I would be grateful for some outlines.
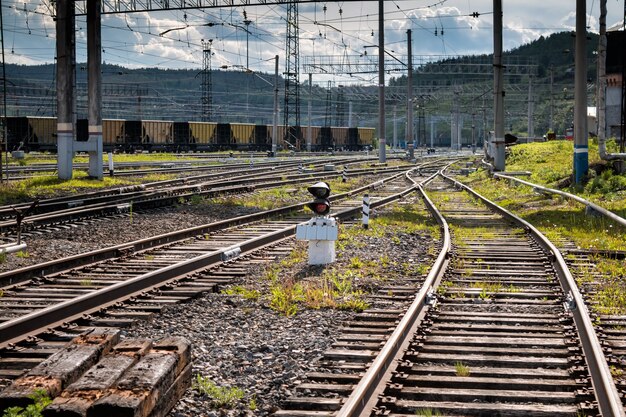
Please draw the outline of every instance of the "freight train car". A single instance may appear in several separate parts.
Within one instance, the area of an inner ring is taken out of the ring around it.
[[[195,122],[196,121],[182,122],[151,120],[142,120],[104,119],[102,123],[103,147],[105,151],[135,152],[140,151],[215,151],[226,150],[263,151],[271,149],[273,137],[273,126],[235,123]],[[46,151],[57,152],[57,125],[55,117],[10,117],[6,119],[8,146],[9,151],[20,149],[27,151]],[[337,149],[358,150],[373,144],[375,129],[370,128],[321,127],[311,126],[311,149],[315,151]],[[279,124],[277,131],[277,144],[280,149],[305,150],[309,127],[291,126],[287,129]],[[88,123],[86,119],[79,119],[76,124],[76,136],[79,141],[88,141]]]

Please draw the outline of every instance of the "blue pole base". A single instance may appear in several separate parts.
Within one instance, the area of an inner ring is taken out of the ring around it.
[[[581,184],[583,179],[586,175],[588,171],[589,167],[588,158],[588,146],[575,146],[574,153],[574,161],[573,165],[574,169],[574,184]]]

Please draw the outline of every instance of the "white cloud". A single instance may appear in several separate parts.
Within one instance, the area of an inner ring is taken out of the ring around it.
[[[178,68],[199,68],[202,64],[201,39],[213,39],[215,65],[245,65],[247,54],[252,69],[273,73],[273,55],[280,54],[281,72],[284,65],[285,31],[285,6],[259,6],[247,8],[247,17],[251,20],[248,49],[243,24],[243,9],[232,8],[110,15],[103,16],[103,59],[107,62],[134,67],[155,66]],[[386,48],[401,56],[406,55],[406,30],[413,29],[413,51],[415,55],[470,54],[489,53],[492,48],[492,0],[449,0],[440,7],[424,7],[429,2],[419,1],[396,2],[402,10],[397,10],[396,3],[386,2]],[[365,51],[364,46],[378,44],[378,11],[377,2],[332,2],[300,4],[300,55],[356,55]],[[55,54],[55,26],[45,2],[38,0],[25,0],[5,12],[5,47],[7,51],[7,62],[34,63],[53,62]],[[524,2],[505,2],[504,7],[504,49],[510,49],[556,31],[574,29],[575,6],[571,0],[528,0]],[[86,25],[82,16],[78,20],[77,57],[80,62],[86,59]],[[610,23],[620,19],[622,11],[618,1],[608,1]],[[596,31],[599,2],[593,2],[594,6],[587,19],[588,24]],[[207,22],[222,22],[223,25],[208,27]],[[368,55],[377,54],[376,48],[368,48]],[[468,16],[473,12],[481,13],[478,18]],[[157,35],[169,30],[162,38]]]

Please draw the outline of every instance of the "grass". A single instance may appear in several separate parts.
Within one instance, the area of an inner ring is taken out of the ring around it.
[[[62,180],[54,176],[41,176],[0,185],[0,205],[13,204],[31,200],[37,198],[49,198],[61,193],[65,194],[82,192],[105,188],[117,187],[167,180],[175,177],[172,175],[157,175],[153,174],[139,178],[132,178],[112,177],[106,176],[101,180],[90,178],[86,172],[76,171],[72,179],[68,180]]]
[[[245,396],[244,390],[238,387],[218,386],[210,379],[199,374],[197,374],[195,379],[192,384],[192,388],[201,394],[205,395],[209,398],[214,409],[228,408],[232,408],[236,406],[238,402],[242,400]]]
[[[415,415],[421,417],[431,417],[442,416],[441,412],[428,408],[426,409],[420,409],[416,410]]]
[[[358,224],[340,227],[339,238],[336,245],[338,262],[321,268],[308,266],[307,244],[301,241],[287,257],[266,267],[261,279],[267,283],[268,290],[261,294],[253,294],[255,298],[279,314],[291,317],[297,315],[302,309],[332,309],[356,311],[363,311],[369,307],[365,298],[364,283],[369,283],[393,278],[398,275],[405,276],[423,275],[431,267],[425,262],[398,262],[389,255],[377,256],[368,256],[369,251],[362,251],[357,255],[353,255],[353,249],[362,249],[369,238],[384,238],[392,240],[399,233],[425,235],[437,239],[439,235],[438,227],[421,205],[414,206],[405,204],[397,207],[387,209],[371,221],[369,229],[365,230]],[[225,293],[241,295],[245,298],[248,290],[242,287],[233,287]]]
[[[270,287],[270,296],[269,307],[273,310],[288,317],[296,314],[298,310],[298,303],[304,300],[304,296],[305,292],[302,284],[296,282],[290,279],[275,284]]]
[[[238,295],[242,297],[247,300],[255,301],[259,300],[260,296],[260,292],[256,290],[251,290],[246,288],[242,286],[234,286],[229,288],[222,291],[223,294],[232,295]]]
[[[455,369],[456,375],[462,377],[466,377],[470,376],[470,370],[469,366],[466,365],[461,362],[456,362],[455,365]]]
[[[616,250],[626,250],[626,228],[605,218],[587,214],[583,205],[560,196],[536,194],[531,187],[521,185],[512,186],[506,181],[491,179],[483,170],[469,175],[467,183],[487,198],[501,205],[534,225],[549,239],[559,246],[559,242],[570,241],[581,249]],[[571,143],[562,141],[527,144],[513,147],[507,161],[507,170],[527,170],[533,173],[528,181],[554,188],[565,183],[571,174],[573,148]],[[589,158],[591,170],[586,183],[581,186],[569,186],[562,190],[581,196],[626,218],[626,175],[618,175],[603,161],[599,160],[596,143],[591,142]],[[626,314],[626,286],[621,283],[626,272],[623,262],[598,257],[594,259],[594,276],[589,276],[589,271],[574,271],[580,284],[589,281],[598,282],[590,293],[593,308],[597,313]],[[608,148],[616,150],[615,141],[609,141]]]
[[[33,404],[31,404],[26,407],[11,407],[4,410],[2,416],[5,417],[42,417],[42,412],[44,408],[50,404],[52,400],[47,394],[46,390],[36,390],[35,393],[29,396],[30,399],[33,400]]]

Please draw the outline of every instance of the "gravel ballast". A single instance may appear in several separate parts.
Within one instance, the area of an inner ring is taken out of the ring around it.
[[[210,398],[191,387],[168,417],[217,416],[268,416],[280,408],[281,401],[293,395],[299,382],[304,380],[307,372],[320,371],[316,362],[341,333],[342,324],[352,319],[357,312],[333,309],[309,309],[299,305],[296,316],[286,317],[268,307],[269,284],[266,277],[268,269],[278,269],[281,279],[295,279],[300,282],[313,281],[332,270],[341,271],[349,270],[360,274],[354,284],[367,293],[372,293],[382,286],[401,283],[403,275],[408,272],[416,275],[421,263],[432,264],[433,258],[430,253],[437,244],[429,233],[402,232],[398,227],[380,236],[379,230],[371,230],[360,239],[346,245],[338,254],[338,261],[330,267],[308,266],[305,262],[274,262],[270,265],[250,267],[249,275],[235,284],[250,290],[260,291],[261,296],[258,301],[246,300],[242,296],[219,293],[206,294],[198,299],[169,307],[150,322],[141,322],[127,332],[126,337],[141,337],[158,338],[168,335],[183,336],[192,342],[193,378],[199,375],[222,387],[241,388],[245,394],[243,399],[235,402],[232,408],[215,408]],[[390,264],[385,266],[389,276],[381,277],[381,262]],[[352,266],[357,258],[365,265],[359,270]],[[298,250],[305,248],[307,243],[293,241]],[[343,228],[360,226],[341,225]],[[371,223],[375,228],[375,216]]]
[[[215,409],[210,397],[190,388],[168,417],[227,416],[268,416],[280,408],[281,401],[293,395],[298,384],[311,371],[320,370],[316,362],[340,334],[342,325],[357,313],[353,311],[326,308],[314,309],[299,305],[296,315],[287,317],[269,308],[270,284],[266,276],[268,268],[278,268],[279,278],[299,282],[313,282],[328,273],[343,274],[346,270],[355,275],[353,286],[365,294],[371,293],[383,286],[401,282],[403,276],[423,275],[423,266],[432,264],[437,237],[431,235],[430,229],[414,230],[402,226],[379,228],[377,222],[394,211],[386,208],[371,213],[370,230],[339,237],[337,262],[329,267],[310,267],[303,261],[250,266],[249,274],[234,284],[260,292],[260,300],[247,300],[240,296],[217,293],[205,294],[196,299],[167,307],[150,321],[140,322],[124,332],[124,337],[146,337],[157,339],[167,336],[182,336],[192,342],[193,378],[198,375],[220,386],[241,388],[245,394],[243,399],[235,402],[232,407]],[[0,268],[8,270],[181,229],[200,225],[259,210],[255,208],[217,204],[185,204],[176,207],[114,218],[109,218],[29,236],[26,257],[10,256]],[[407,207],[412,203],[424,210],[421,200],[413,195],[394,207]],[[307,243],[294,241],[294,245],[301,251]],[[340,231],[358,227],[341,224]]]

